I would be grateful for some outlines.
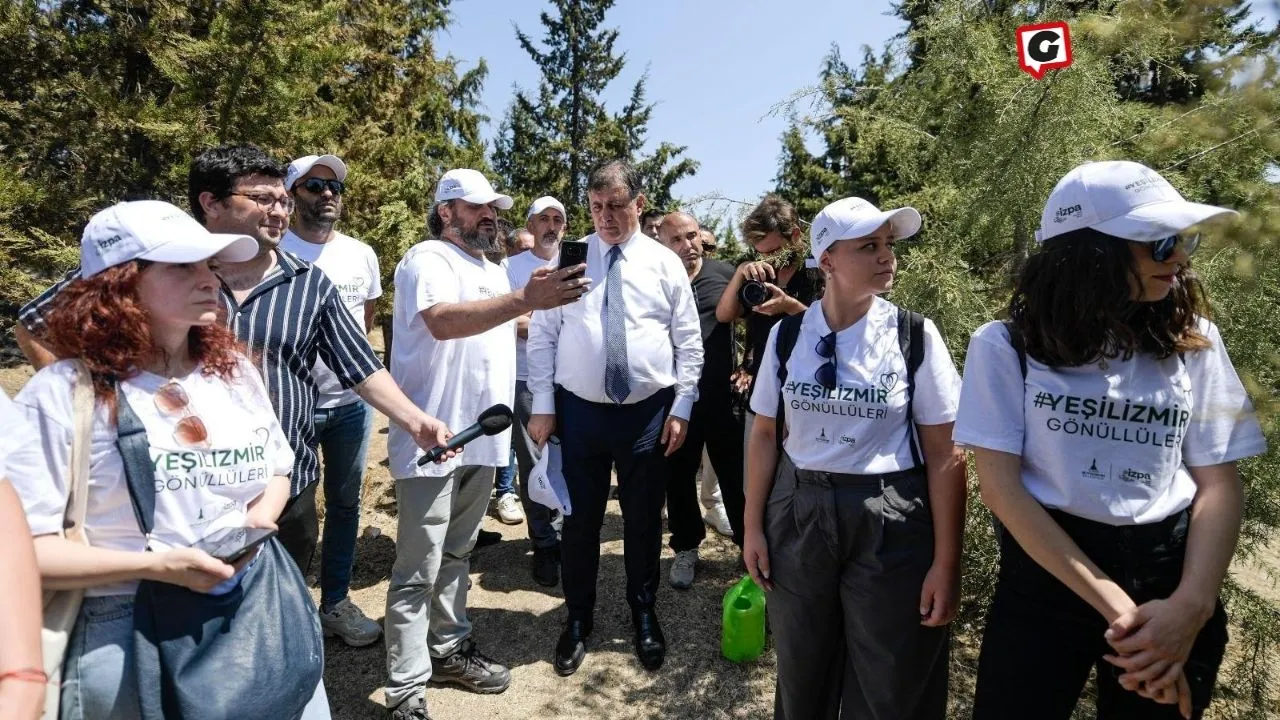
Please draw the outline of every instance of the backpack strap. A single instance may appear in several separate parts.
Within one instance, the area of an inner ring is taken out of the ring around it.
[[[776,339],[776,345],[778,389],[778,410],[775,418],[776,424],[775,434],[777,450],[781,456],[784,437],[785,422],[783,390],[788,376],[787,363],[798,339],[804,316],[804,313],[784,317],[780,323]]]
[[[1022,377],[1026,380],[1028,369],[1027,356],[1024,339],[1020,331],[1012,320],[1004,320],[1003,323],[1009,335],[1010,344],[1017,353]]]
[[[897,322],[899,348],[906,365],[907,373],[907,418],[909,440],[913,461],[916,467],[922,467],[924,464],[914,421],[913,409],[916,372],[924,361],[924,315],[898,307]]]
[[[127,484],[135,516],[140,528],[149,541],[154,524],[156,495],[154,469],[151,459],[149,443],[145,427],[127,400],[122,383],[116,383],[117,412],[117,438],[116,445],[122,457]]]

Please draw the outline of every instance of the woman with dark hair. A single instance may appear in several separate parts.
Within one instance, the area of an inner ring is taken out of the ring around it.
[[[1239,533],[1243,499],[1235,461],[1264,452],[1266,443],[1189,262],[1202,224],[1235,212],[1185,201],[1162,176],[1136,162],[1089,162],[1069,172],[1054,189],[1042,214],[1041,250],[1029,259],[1010,301],[1008,322],[991,322],[975,331],[969,349],[954,439],[974,450],[983,500],[999,521],[1000,573],[985,630],[978,675],[974,718],[1069,719],[1092,668],[1096,668],[1098,720],[1200,717],[1209,703],[1227,639],[1226,617],[1218,596]]]
[[[149,582],[211,596],[228,595],[264,569],[257,550],[230,564],[192,546],[217,533],[245,528],[273,528],[288,497],[293,454],[270,405],[262,380],[218,317],[218,280],[210,266],[211,261],[242,262],[257,254],[257,242],[250,236],[212,234],[176,207],[159,201],[121,203],[96,214],[83,233],[80,277],[60,294],[47,317],[47,342],[62,359],[38,372],[16,397],[16,404],[38,429],[47,475],[26,474],[11,478],[24,503],[45,590],[84,590],[84,598],[63,665],[60,718],[106,720],[142,717],[140,692],[160,686],[167,678],[140,676],[135,645],[135,594]],[[90,371],[96,404],[93,410],[84,534],[86,545],[61,536],[73,472],[70,466],[76,420],[72,398],[80,366]],[[296,699],[293,717],[328,718],[323,686],[313,681],[308,687],[279,688],[280,694]],[[154,494],[140,476],[137,452],[127,457],[128,422],[141,424],[154,473]],[[230,698],[224,708],[258,706],[265,698]],[[142,495],[150,495],[153,512],[147,512]],[[303,634],[308,628],[289,628],[282,632]],[[245,672],[260,672],[251,662]]]
[[[960,379],[935,324],[878,297],[891,289],[896,273],[895,243],[919,231],[920,213],[909,207],[882,212],[861,198],[848,198],[829,204],[812,223],[812,257],[825,276],[826,294],[801,315],[777,323],[764,348],[751,405],[757,416],[749,438],[743,558],[754,581],[769,591],[768,610],[777,656],[775,719],[893,718],[897,720],[942,720],[947,707],[949,623],[957,606],[965,495],[963,455],[952,444],[952,430]]]

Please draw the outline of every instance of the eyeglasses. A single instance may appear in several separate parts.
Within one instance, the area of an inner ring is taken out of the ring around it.
[[[167,416],[178,416],[173,437],[180,446],[204,449],[209,448],[209,442],[207,428],[201,419],[191,411],[189,398],[182,386],[173,380],[157,389],[154,398],[155,406],[160,413]]]
[[[260,208],[269,212],[277,203],[286,214],[290,214],[294,211],[295,204],[292,198],[287,196],[279,197],[269,193],[247,193],[231,192],[230,195],[245,197],[250,199],[257,203]]]
[[[1151,250],[1152,258],[1157,262],[1166,262],[1172,255],[1179,246],[1187,255],[1191,255],[1198,247],[1200,240],[1199,232],[1186,235],[1182,234],[1166,237],[1158,240],[1151,244]]]
[[[339,196],[343,194],[345,187],[344,182],[334,179],[308,178],[301,183],[301,187],[305,188],[308,192],[317,195],[322,194],[326,188],[335,196]]]
[[[822,358],[826,359],[825,363],[818,367],[814,375],[816,381],[827,390],[833,390],[837,387],[836,378],[835,351],[836,347],[836,334],[834,331],[819,339],[815,349],[816,353]]]

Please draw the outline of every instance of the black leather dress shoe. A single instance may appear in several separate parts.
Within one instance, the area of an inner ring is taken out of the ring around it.
[[[633,623],[635,630],[635,649],[642,666],[651,671],[659,669],[664,662],[666,649],[665,638],[655,612],[652,608],[633,612]]]
[[[558,641],[555,652],[554,667],[557,674],[561,676],[568,676],[577,671],[586,655],[585,642],[592,630],[592,623],[588,620],[570,620],[567,624]]]

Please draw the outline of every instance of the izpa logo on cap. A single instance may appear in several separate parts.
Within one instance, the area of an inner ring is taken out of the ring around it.
[[[819,233],[814,242],[821,241],[823,237],[829,233],[830,229],[826,226],[824,226]]]
[[[1082,215],[1082,206],[1078,204],[1067,207],[1059,208],[1055,214],[1054,223],[1061,223],[1069,221],[1073,215],[1078,216]]]
[[[118,234],[107,237],[97,239],[96,244],[100,251],[106,251],[123,240],[122,236]]]
[[[458,180],[451,178],[445,178],[441,184],[441,192],[453,192],[461,189],[461,185]]]

